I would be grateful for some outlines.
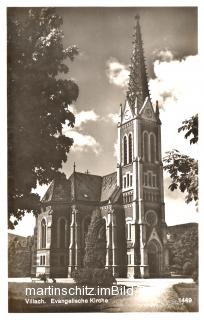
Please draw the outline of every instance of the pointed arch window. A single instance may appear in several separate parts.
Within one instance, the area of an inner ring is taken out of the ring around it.
[[[124,157],[124,165],[128,164],[127,163],[127,139],[126,135],[123,139],[123,143]]]
[[[146,132],[144,132],[143,139],[143,156],[145,161],[147,162],[148,160],[148,139],[149,141],[148,137],[148,133]]]
[[[152,134],[150,134],[150,156],[151,162],[155,162],[156,158],[156,141],[155,136],[152,132]]]
[[[128,137],[128,141],[129,153],[129,163],[132,163],[132,134],[130,133]]]
[[[46,248],[46,222],[44,218],[41,222],[41,248]]]

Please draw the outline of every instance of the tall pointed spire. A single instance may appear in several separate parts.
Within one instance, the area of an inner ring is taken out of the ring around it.
[[[139,19],[140,19],[139,15],[136,15],[135,18],[136,22],[134,37],[133,46],[133,50],[131,60],[129,80],[128,88],[127,93],[127,98],[129,103],[131,107],[134,107],[136,99],[137,99],[137,106],[138,110],[141,108],[144,102],[145,98],[150,96],[148,87],[148,83],[146,70],[145,63],[143,48],[143,44],[142,39],[140,26]]]

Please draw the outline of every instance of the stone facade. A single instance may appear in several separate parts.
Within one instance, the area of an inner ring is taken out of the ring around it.
[[[121,105],[120,118],[118,125],[118,150],[119,155],[116,172],[103,176],[92,175],[88,173],[82,173],[74,171],[68,180],[55,180],[50,186],[43,199],[41,212],[36,221],[36,274],[45,273],[50,276],[59,277],[72,277],[72,272],[83,266],[83,260],[85,249],[85,240],[93,210],[100,210],[106,228],[106,257],[105,268],[111,269],[115,276],[136,278],[145,277],[164,276],[168,269],[168,253],[166,233],[165,212],[163,188],[163,170],[161,154],[161,123],[159,117],[159,108],[157,103],[153,106],[150,97],[143,53],[142,40],[140,28],[139,17],[136,17],[136,23],[130,71],[130,77],[125,104]],[[97,236],[101,236],[99,231]]]

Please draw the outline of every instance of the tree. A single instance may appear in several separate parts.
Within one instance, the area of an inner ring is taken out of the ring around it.
[[[189,262],[194,271],[195,270],[196,270],[198,266],[198,228],[196,224],[195,225],[171,226],[168,230],[170,237],[168,241],[170,264],[171,269],[177,266],[180,271],[184,266],[185,270],[184,263]]]
[[[85,248],[84,263],[84,267],[91,268],[100,268],[105,266],[106,247],[105,244],[105,222],[102,217],[101,214],[100,209],[95,209],[92,214],[91,221],[89,225],[88,230],[85,241]]]
[[[64,50],[62,41],[63,35],[61,28],[62,19],[56,12],[55,8],[8,8],[8,15],[8,137],[8,206],[9,228],[13,229],[18,222],[26,212],[32,212],[37,215],[40,208],[40,202],[39,195],[32,193],[32,189],[37,187],[37,180],[40,185],[49,183],[59,174],[59,170],[62,166],[62,161],[67,161],[67,155],[73,142],[71,138],[64,136],[62,130],[64,123],[73,127],[75,119],[73,114],[68,109],[68,105],[77,99],[79,91],[77,85],[71,79],[61,79],[59,75],[69,73],[69,68],[63,61],[68,58],[72,61],[79,51],[75,45]]]
[[[178,150],[173,150],[167,152],[163,160],[165,164],[164,166],[164,170],[168,171],[172,180],[172,182],[168,188],[172,191],[179,188],[181,192],[186,192],[185,200],[187,204],[192,201],[195,201],[197,206],[198,194],[198,161],[186,155],[181,154]],[[178,132],[187,131],[185,134],[185,139],[190,138],[190,144],[194,144],[198,142],[198,113],[189,119],[182,122],[183,126],[178,129]]]

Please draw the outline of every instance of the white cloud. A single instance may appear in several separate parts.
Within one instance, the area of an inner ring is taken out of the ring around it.
[[[201,107],[200,96],[201,89],[199,87],[201,83],[199,79],[201,79],[199,65],[200,65],[198,56],[189,56],[181,60],[175,60],[170,51],[161,51],[158,59],[154,63],[154,70],[156,78],[149,81],[150,88],[153,105],[157,99],[161,108],[160,112],[160,116],[162,123],[162,147],[163,153],[168,150],[177,149],[181,152],[197,158],[198,156],[198,145],[190,145],[188,140],[184,139],[184,133],[178,133],[178,129],[181,125],[183,120],[190,118],[194,114],[198,112]],[[168,189],[170,182],[167,173],[164,171],[165,181],[164,179],[166,218],[167,224],[170,225],[190,222],[199,220],[194,203],[186,204],[185,205],[184,194],[176,190],[172,192]]]
[[[199,60],[198,56],[189,56],[181,60],[160,61],[156,60],[154,63],[154,70],[156,78],[149,81],[150,88],[153,105],[157,99],[161,108],[161,112],[160,116],[162,123],[162,138],[163,152],[173,149],[177,149],[180,151],[195,157],[197,157],[197,146],[190,146],[188,141],[184,140],[184,133],[178,133],[178,129],[184,120],[189,118],[194,114],[198,112],[201,106],[200,95],[201,89],[199,89],[200,84],[199,77]]]
[[[113,123],[116,124],[119,122],[119,114],[117,113],[112,114],[114,113],[110,113],[109,115],[108,113],[108,117],[111,121],[112,120]]]
[[[85,111],[83,110],[77,113],[75,105],[71,105],[70,104],[69,109],[75,116],[75,127],[71,129],[68,125],[68,120],[63,127],[63,134],[68,137],[73,138],[74,142],[73,146],[72,147],[72,151],[86,152],[90,150],[92,150],[95,154],[99,154],[101,151],[101,147],[100,145],[93,136],[89,135],[83,133],[83,128],[82,124],[84,124],[90,121],[94,122],[100,119],[100,116],[95,113],[95,111],[91,110]],[[75,129],[76,127],[78,130],[77,132]]]
[[[114,154],[113,152],[114,157],[118,160],[116,161],[119,162],[119,153],[118,142],[118,138],[117,140],[114,144]]]
[[[76,107],[74,105],[70,105],[68,109],[75,115],[75,127],[82,127],[80,126],[84,123],[87,123],[89,121],[96,121],[100,119],[100,116],[96,114],[94,110],[89,110],[85,111],[83,110],[77,113]],[[65,123],[68,124],[68,121]]]
[[[126,88],[128,83],[129,75],[129,71],[128,66],[121,63],[116,59],[117,58],[112,57],[106,62],[106,74],[109,80],[109,82],[123,88]]]
[[[76,115],[75,123],[75,127],[80,127],[82,123],[87,123],[89,121],[96,121],[100,118],[99,117],[93,110],[90,110],[86,111],[82,111],[77,114]]]
[[[158,60],[163,61],[172,61],[174,58],[174,56],[172,52],[168,49],[166,49],[162,50],[153,52],[157,58]]]
[[[87,135],[80,132],[78,132],[73,129],[64,129],[63,132],[64,135],[74,139],[74,143],[71,150],[81,152],[86,152],[90,150],[91,149],[94,153],[98,155],[101,151],[101,147],[99,143],[97,142],[95,138],[90,135]]]

